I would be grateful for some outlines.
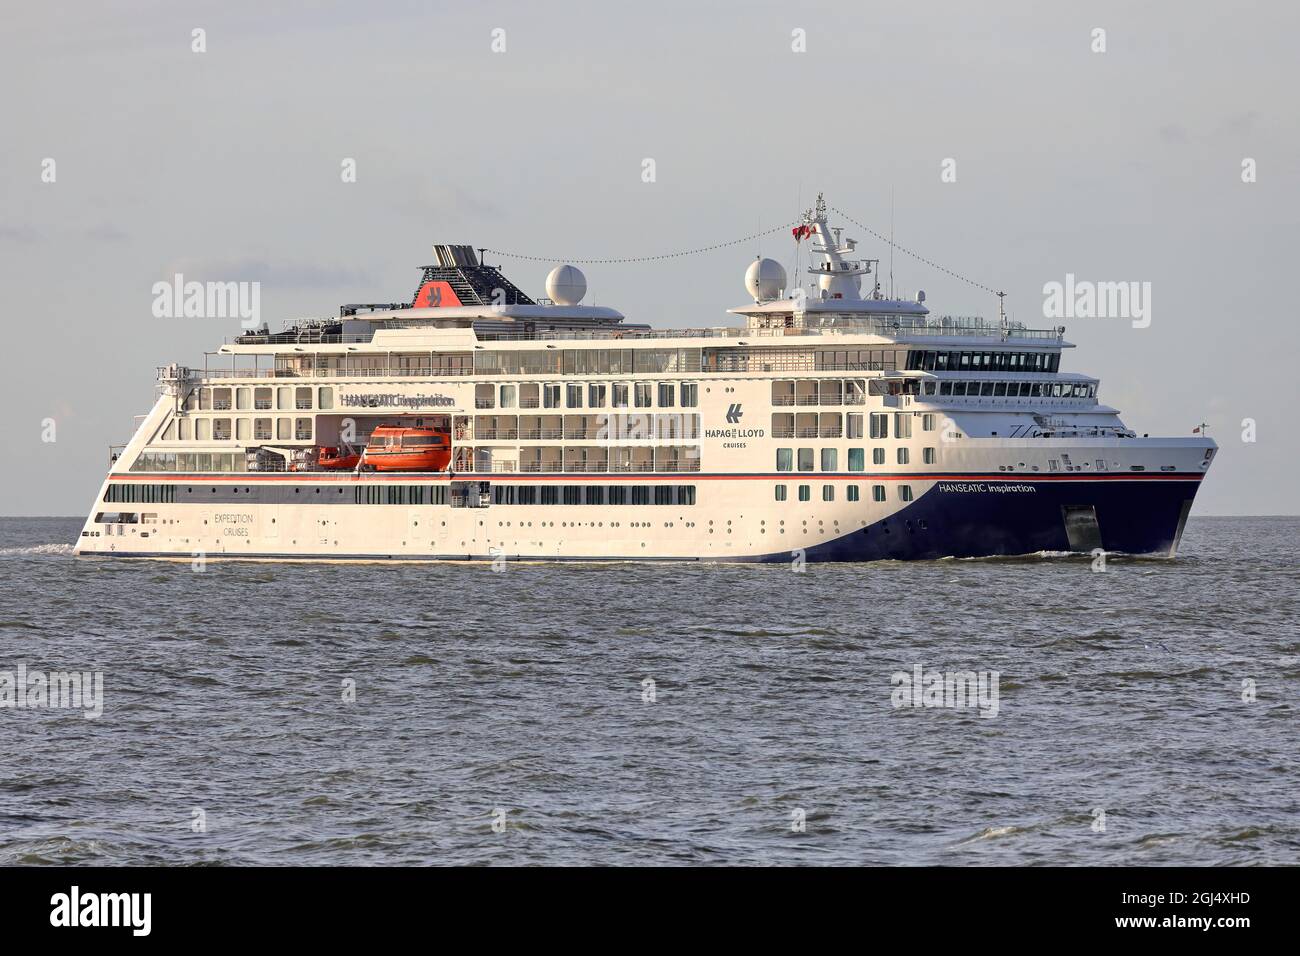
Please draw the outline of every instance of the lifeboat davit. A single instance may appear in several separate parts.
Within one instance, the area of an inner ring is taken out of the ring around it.
[[[381,425],[374,429],[364,453],[364,464],[378,471],[444,471],[452,458],[450,438],[448,431],[430,427],[405,427]]]

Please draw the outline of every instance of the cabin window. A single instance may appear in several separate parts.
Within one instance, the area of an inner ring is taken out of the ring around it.
[[[272,420],[269,418],[256,418],[254,421],[254,440],[272,440]]]
[[[501,385],[499,389],[499,403],[501,408],[515,408],[517,399],[517,387],[514,385]]]
[[[821,470],[824,472],[833,472],[838,470],[838,451],[834,448],[823,448],[821,451]]]
[[[783,502],[787,500],[787,486],[783,484],[774,485],[775,495],[775,500]]]
[[[932,431],[935,429],[936,417],[933,413],[922,414],[922,431]]]
[[[830,484],[824,484],[822,490],[822,500],[829,502],[834,500],[834,485]]]
[[[846,413],[846,432],[845,437],[849,439],[859,439],[864,437],[864,426],[862,413]]]
[[[195,420],[195,439],[201,441],[211,440],[211,435],[212,431],[211,424],[211,420],[206,418],[200,418]]]
[[[899,439],[905,439],[912,437],[912,419],[913,417],[911,413],[895,413],[895,437]]]
[[[680,387],[681,407],[698,407],[698,384],[683,382]]]
[[[846,499],[851,502],[855,502],[859,501],[860,495],[860,487],[857,485],[849,485],[846,489]]]
[[[634,384],[634,399],[635,407],[651,407],[651,387],[649,382],[638,382]]]
[[[793,471],[793,449],[789,448],[778,448],[776,451],[776,471]]]
[[[291,419],[287,418],[278,418],[276,436],[277,440],[291,440]]]
[[[877,502],[884,502],[886,499],[885,486],[877,484],[872,486],[873,500]]]
[[[321,387],[317,389],[317,396],[318,408],[324,410],[334,409],[334,395],[332,387]]]
[[[875,439],[883,439],[888,437],[888,417],[886,413],[872,413],[870,417],[870,438]]]
[[[566,406],[569,408],[582,408],[582,394],[583,388],[581,384],[568,384],[566,387]]]
[[[312,419],[308,417],[296,418],[295,425],[295,440],[308,441],[312,439]]]
[[[873,465],[883,465],[885,462],[885,452],[883,448],[873,448],[872,453],[873,461]]]
[[[802,502],[810,501],[810,485],[804,484],[798,486],[798,500]]]
[[[224,441],[231,439],[231,420],[227,418],[213,419],[213,440]]]
[[[901,447],[897,449],[897,460],[898,464],[903,465],[909,464],[909,449],[905,447]]]
[[[612,386],[612,407],[619,408],[624,408],[628,407],[628,387],[627,383],[614,383]]]
[[[675,386],[671,383],[659,383],[658,388],[658,405],[662,408],[670,408],[675,406]]]
[[[606,386],[603,384],[590,384],[588,388],[588,406],[592,408],[604,408],[606,400]]]
[[[238,440],[245,441],[250,439],[251,431],[251,421],[247,418],[240,418],[235,420],[236,430],[236,437]]]
[[[815,466],[814,449],[810,448],[800,448],[798,451],[798,471],[813,471]]]
[[[923,460],[924,464],[931,465],[935,464],[937,460],[937,450],[933,447],[927,447],[923,449]]]
[[[865,470],[865,449],[861,448],[850,448],[848,451],[848,470],[851,472],[861,472]]]

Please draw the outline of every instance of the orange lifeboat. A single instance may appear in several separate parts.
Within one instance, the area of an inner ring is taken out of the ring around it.
[[[441,471],[447,469],[451,456],[451,444],[447,430],[428,427],[407,427],[380,425],[374,429],[364,453],[364,463],[377,471]]]
[[[317,449],[317,464],[319,468],[327,470],[353,470],[361,460],[361,455],[349,447],[322,446]]]

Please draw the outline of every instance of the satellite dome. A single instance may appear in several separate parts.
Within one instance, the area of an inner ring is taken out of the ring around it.
[[[548,275],[545,284],[547,296],[557,305],[567,306],[576,305],[581,301],[587,290],[587,284],[584,274],[577,268],[571,265],[565,264],[556,267]]]
[[[775,260],[768,258],[757,258],[750,264],[745,277],[745,285],[751,296],[757,301],[771,300],[777,298],[786,287],[787,276],[783,266]]]

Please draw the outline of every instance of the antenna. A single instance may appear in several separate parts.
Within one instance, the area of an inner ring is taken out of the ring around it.
[[[891,205],[890,230],[890,299],[894,299],[894,276],[893,272],[894,252],[894,189],[891,185]]]

